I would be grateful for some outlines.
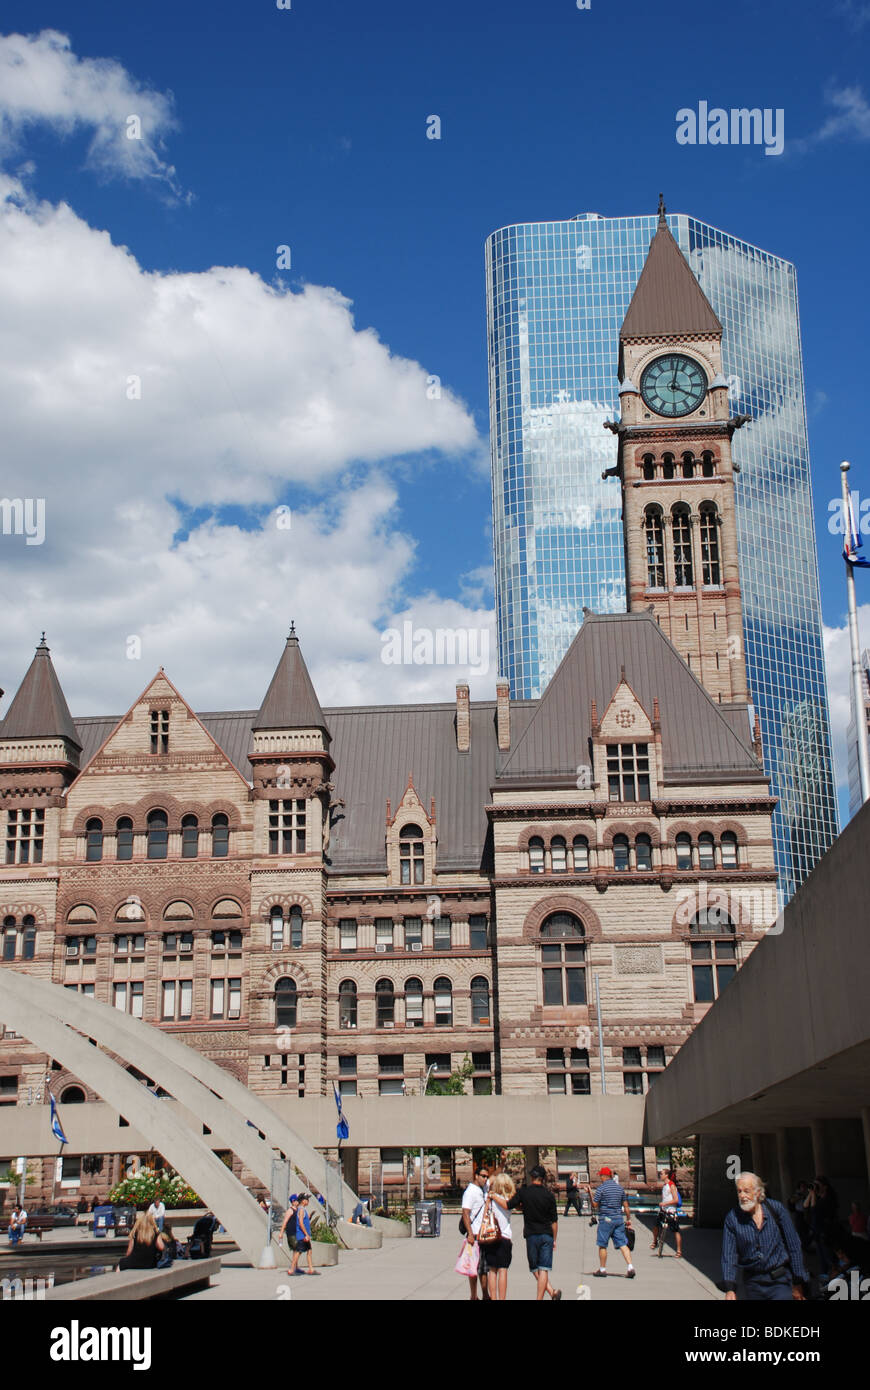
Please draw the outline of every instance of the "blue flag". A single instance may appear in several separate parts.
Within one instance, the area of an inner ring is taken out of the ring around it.
[[[339,1140],[347,1140],[349,1137],[349,1127],[346,1119],[343,1114],[340,1094],[334,1082],[333,1086],[335,1103],[338,1111],[338,1122],[336,1128],[336,1133]]]
[[[51,1117],[51,1128],[54,1135],[59,1141],[63,1145],[69,1142],[62,1128],[57,1112],[56,1102],[53,1095],[49,1092],[50,1109]]]

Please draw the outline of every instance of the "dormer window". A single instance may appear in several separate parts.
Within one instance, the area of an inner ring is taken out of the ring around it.
[[[169,750],[169,710],[151,710],[150,715],[151,745],[150,750],[152,754],[167,754]]]
[[[607,764],[609,800],[613,802],[650,801],[649,744],[636,743],[607,744]]]
[[[400,869],[400,881],[402,885],[424,884],[424,852],[423,833],[419,825],[409,824],[402,828],[399,839]]]

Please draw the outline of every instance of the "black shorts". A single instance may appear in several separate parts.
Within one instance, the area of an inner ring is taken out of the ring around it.
[[[656,1223],[657,1227],[665,1226],[671,1231],[678,1231],[679,1227],[678,1222],[678,1216],[672,1212],[663,1212],[660,1210],[657,1216]]]
[[[486,1244],[480,1248],[486,1251],[486,1266],[488,1270],[509,1269],[512,1259],[512,1241],[501,1237],[498,1241]]]
[[[311,1240],[301,1240],[297,1239],[295,1246],[296,1251],[304,1253],[311,1250]]]

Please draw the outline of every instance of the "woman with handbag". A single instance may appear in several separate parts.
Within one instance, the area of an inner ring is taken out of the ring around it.
[[[500,1173],[492,1178],[477,1239],[485,1246],[489,1298],[497,1301],[506,1299],[508,1269],[512,1259],[512,1233],[507,1204],[517,1191],[512,1180],[506,1173]]]

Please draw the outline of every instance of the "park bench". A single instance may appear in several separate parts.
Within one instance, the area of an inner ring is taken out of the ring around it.
[[[48,1215],[35,1215],[28,1218],[24,1231],[24,1235],[33,1234],[41,1241],[43,1234],[52,1232],[55,1228],[55,1222],[53,1217]],[[8,1234],[9,1218],[0,1218],[0,1233]]]

